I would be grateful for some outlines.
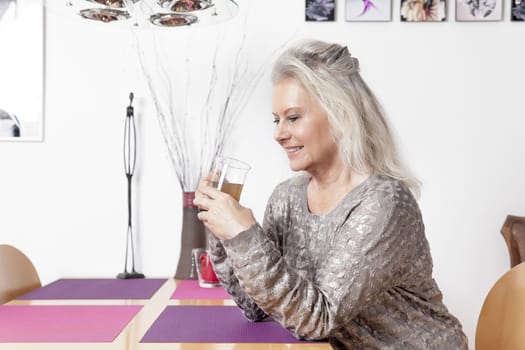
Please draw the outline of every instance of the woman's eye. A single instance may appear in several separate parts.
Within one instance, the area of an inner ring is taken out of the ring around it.
[[[293,123],[298,119],[301,117],[297,115],[292,115],[287,117],[286,118],[286,122],[287,120],[289,124]],[[273,122],[276,126],[277,125],[280,123],[280,118],[274,118]]]
[[[299,120],[299,116],[293,115],[288,117],[287,116],[287,120],[291,123],[294,123],[298,118]]]

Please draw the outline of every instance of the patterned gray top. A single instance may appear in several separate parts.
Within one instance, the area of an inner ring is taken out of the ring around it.
[[[230,240],[220,241],[209,234],[210,253],[219,279],[241,309],[247,319],[257,321],[270,316],[292,332],[296,337],[306,339],[328,339],[334,349],[435,349],[444,350],[467,349],[467,339],[458,320],[450,314],[442,302],[442,295],[432,276],[432,261],[419,208],[412,194],[397,181],[381,176],[371,176],[347,194],[334,210],[325,215],[315,215],[309,212],[307,202],[308,175],[300,175],[277,185],[266,208],[263,226],[257,224]]]

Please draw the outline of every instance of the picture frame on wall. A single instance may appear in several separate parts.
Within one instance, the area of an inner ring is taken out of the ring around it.
[[[400,18],[402,22],[442,22],[446,20],[446,4],[445,0],[401,0],[400,7]]]
[[[525,0],[512,0],[511,3],[511,20],[514,21],[525,21]]]
[[[392,20],[392,0],[346,0],[345,7],[345,20],[348,22],[368,22],[366,21],[375,22],[387,22]]]
[[[44,112],[44,7],[41,1],[27,0],[6,0],[0,2],[0,46],[1,50],[0,59],[0,141],[43,141]]]
[[[305,20],[309,22],[330,22],[335,21],[335,15],[336,5],[335,0],[305,0]]]
[[[503,18],[503,0],[456,0],[456,21],[501,21]]]

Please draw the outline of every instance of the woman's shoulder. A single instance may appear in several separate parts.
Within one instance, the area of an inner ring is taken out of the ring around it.
[[[371,177],[366,190],[364,197],[369,199],[378,201],[384,205],[388,203],[393,206],[408,204],[417,207],[417,202],[411,191],[400,181],[391,177],[380,175],[376,175]]]
[[[410,193],[410,191],[401,181],[391,177],[383,175],[375,175],[370,178],[369,188],[378,193],[382,193],[386,195],[392,195],[396,194],[397,195],[406,193]]]
[[[366,184],[366,188],[361,194],[358,205],[353,212],[355,222],[365,221],[369,221],[371,216],[381,218],[376,222],[382,222],[383,229],[391,229],[395,227],[414,227],[403,234],[419,235],[424,233],[424,227],[422,223],[422,218],[419,206],[411,192],[401,181],[387,176],[375,175],[369,179]],[[395,231],[401,233],[403,231]],[[382,230],[377,232],[384,232]]]

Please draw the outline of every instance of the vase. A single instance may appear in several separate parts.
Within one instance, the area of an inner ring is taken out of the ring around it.
[[[181,247],[176,272],[174,277],[177,279],[197,279],[197,277],[192,264],[192,249],[197,248],[202,248],[206,247],[206,233],[203,223],[197,218],[198,208],[193,203],[195,192],[183,192],[183,210],[181,236]]]

